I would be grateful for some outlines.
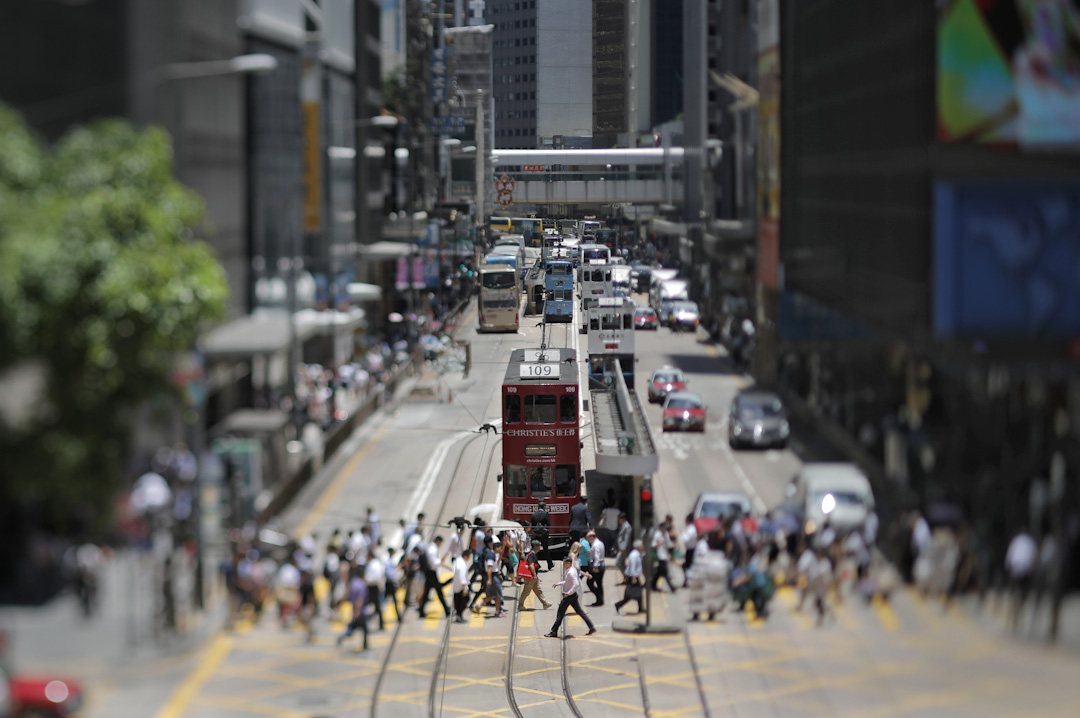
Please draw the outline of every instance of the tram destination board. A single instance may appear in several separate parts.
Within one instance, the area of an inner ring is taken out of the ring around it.
[[[519,379],[543,379],[558,378],[560,373],[560,368],[558,363],[553,362],[535,363],[524,362],[519,365],[520,368]]]

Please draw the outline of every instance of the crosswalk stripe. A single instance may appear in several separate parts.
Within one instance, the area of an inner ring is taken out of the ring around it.
[[[525,604],[526,608],[531,609],[530,611],[520,613],[519,618],[519,627],[526,628],[531,628],[535,627],[535,611],[537,602],[534,595],[530,594],[526,599]]]

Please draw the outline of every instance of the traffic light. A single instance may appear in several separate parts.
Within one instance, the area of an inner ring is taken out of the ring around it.
[[[639,497],[640,520],[642,526],[647,526],[652,525],[654,517],[653,502],[653,494],[651,482],[651,477],[643,477]]]

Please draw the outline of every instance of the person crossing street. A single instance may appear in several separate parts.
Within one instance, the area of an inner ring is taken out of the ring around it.
[[[596,629],[588,616],[581,607],[578,595],[578,590],[580,583],[580,574],[572,558],[568,556],[563,559],[564,577],[563,581],[553,583],[555,587],[562,587],[563,595],[559,605],[555,621],[546,637],[558,638],[558,630],[566,614],[568,608],[573,608],[578,615],[583,619],[588,627],[587,635],[592,635],[596,633]]]

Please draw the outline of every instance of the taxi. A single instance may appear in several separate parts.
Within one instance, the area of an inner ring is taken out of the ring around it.
[[[648,393],[648,399],[650,403],[661,403],[670,392],[685,390],[687,383],[686,378],[680,369],[670,366],[665,366],[655,370],[649,380]]]
[[[701,398],[695,394],[679,391],[668,394],[664,401],[662,419],[662,427],[664,431],[693,431],[704,432],[706,421],[706,408]]]

